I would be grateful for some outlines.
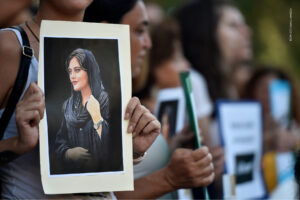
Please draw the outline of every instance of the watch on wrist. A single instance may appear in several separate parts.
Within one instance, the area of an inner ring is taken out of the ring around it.
[[[97,129],[102,125],[104,120],[102,119],[104,118],[100,119],[96,124],[93,125],[95,126],[93,126],[95,130],[99,130]]]

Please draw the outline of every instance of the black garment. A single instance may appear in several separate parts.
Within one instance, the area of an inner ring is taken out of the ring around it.
[[[80,105],[82,104],[74,104],[71,96],[64,104],[63,108],[64,112],[64,117],[59,130],[56,137],[55,146],[55,153],[57,160],[61,165],[62,173],[74,173],[95,172],[99,172],[108,171],[106,163],[108,158],[108,147],[109,127],[107,119],[108,113],[108,98],[104,98],[98,100],[101,106],[101,113],[104,120],[102,127],[101,140],[97,132],[93,127],[93,122],[86,108]],[[66,160],[65,156],[66,150],[76,147],[81,147],[88,150],[92,157],[92,165],[89,163],[83,163],[80,165],[71,161]]]

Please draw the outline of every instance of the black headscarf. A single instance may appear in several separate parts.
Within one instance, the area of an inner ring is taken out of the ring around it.
[[[108,22],[109,23],[120,23],[124,15],[132,9],[138,0],[94,0],[90,5],[85,11],[85,13],[83,21],[88,22],[94,22],[98,23],[104,21]]]
[[[102,83],[100,75],[100,69],[98,64],[92,52],[86,49],[82,49],[78,48],[73,51],[69,56],[66,61],[66,68],[68,68],[71,59],[76,57],[81,67],[87,71],[88,77],[88,82],[90,86],[93,96],[98,100],[100,104],[101,114],[104,120],[108,120],[109,116],[109,99],[107,94]],[[86,108],[82,106],[82,99],[80,91],[74,91],[72,88],[71,93],[71,97],[64,103],[63,108],[64,113],[66,120],[66,122],[70,124],[75,127],[80,127],[86,123],[91,118]]]

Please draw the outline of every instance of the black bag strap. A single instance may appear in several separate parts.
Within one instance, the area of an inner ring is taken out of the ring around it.
[[[9,98],[8,103],[6,107],[0,120],[0,140],[2,140],[3,136],[13,112],[15,111],[16,105],[22,93],[26,83],[30,66],[31,60],[34,54],[34,52],[30,45],[27,35],[23,28],[19,26],[15,26],[11,28],[13,28],[19,31],[21,35],[23,42],[21,58],[20,65],[15,83]]]

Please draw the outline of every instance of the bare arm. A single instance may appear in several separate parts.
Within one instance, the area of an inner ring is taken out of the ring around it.
[[[14,85],[19,67],[20,60],[21,54],[21,50],[20,45],[15,34],[11,31],[0,31],[0,86],[1,84],[0,91],[0,109],[4,108],[6,106],[8,98]]]
[[[187,149],[177,149],[173,154],[170,161],[166,167],[142,178],[135,180],[135,187],[134,191],[124,192],[115,192],[116,196],[121,199],[153,199],[180,188],[189,188],[201,186],[206,186],[212,182],[214,178],[214,169],[212,163],[212,157],[208,151],[207,147],[203,147],[194,151]]]
[[[154,199],[159,197],[174,190],[170,184],[167,181],[165,177],[165,168],[162,169],[151,174],[147,176],[141,178],[134,181],[134,187],[135,185],[134,191],[116,192],[115,193],[118,199]]]

